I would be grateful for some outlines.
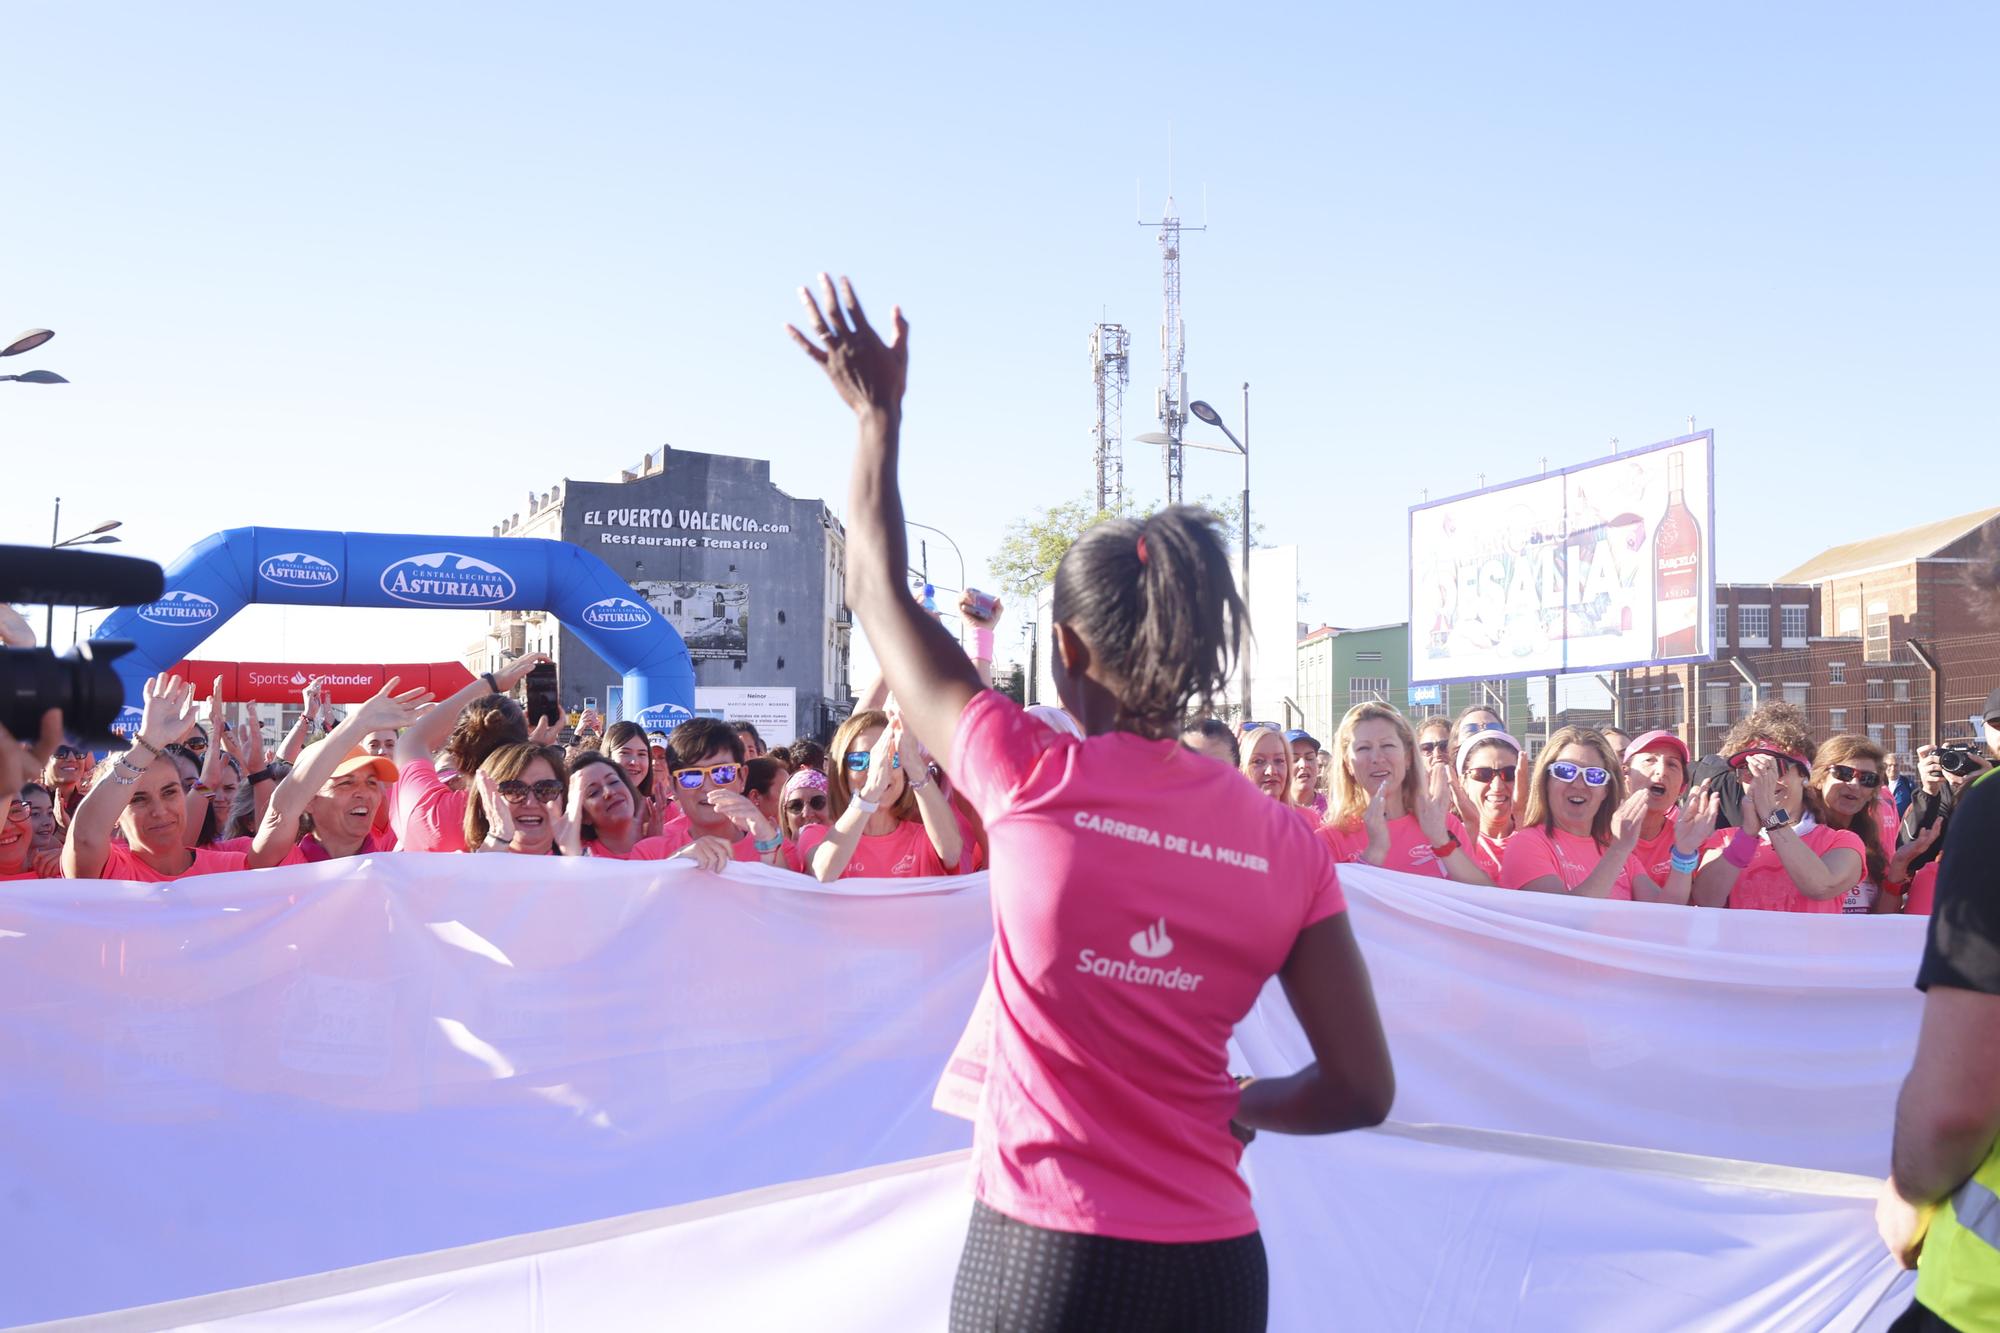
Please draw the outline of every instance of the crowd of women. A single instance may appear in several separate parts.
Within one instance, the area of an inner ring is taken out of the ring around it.
[[[1254,722],[1239,730],[1206,718],[1186,728],[1181,741],[1238,767],[1251,784],[1307,821],[1339,860],[1480,885],[1623,900],[1794,912],[1928,913],[1938,871],[1938,846],[1955,792],[1977,775],[1945,771],[1934,746],[1920,751],[1921,791],[1904,811],[1892,793],[1893,761],[1874,741],[1844,733],[1817,742],[1801,709],[1780,702],[1763,705],[1735,723],[1703,779],[1687,744],[1670,730],[1632,736],[1573,725],[1556,731],[1532,758],[1491,708],[1473,707],[1455,720],[1430,716],[1415,727],[1387,703],[1368,702],[1349,709],[1329,747],[1304,732]]]

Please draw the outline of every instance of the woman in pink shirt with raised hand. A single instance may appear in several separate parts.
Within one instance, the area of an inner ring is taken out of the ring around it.
[[[1318,834],[1340,862],[1358,862],[1402,872],[1490,886],[1492,882],[1451,830],[1452,789],[1446,765],[1424,766],[1416,762],[1415,737],[1399,711],[1381,702],[1367,702],[1350,707],[1335,736],[1332,792],[1326,819]]]
[[[1676,823],[1677,850],[1664,884],[1652,880],[1634,854],[1652,792],[1625,793],[1623,778],[1613,746],[1595,729],[1568,726],[1555,733],[1538,757],[1523,800],[1518,829],[1506,842],[1500,881],[1502,887],[1628,901],[1687,903],[1702,842],[1713,829],[1717,802],[1711,793],[1690,803]]]
[[[887,345],[869,327],[849,286],[823,280],[830,315],[800,292],[824,349],[791,329],[860,418],[847,545],[848,596],[915,735],[950,750],[946,766],[986,822],[992,857],[994,1038],[975,1123],[975,1206],[953,1297],[951,1329],[1176,1326],[1227,1333],[1263,1328],[1269,1295],[1263,1247],[1238,1159],[1250,1129],[1322,1134],[1381,1122],[1394,1095],[1390,1060],[1330,857],[1301,821],[1223,766],[1176,743],[1190,701],[1220,694],[1244,624],[1226,550],[1210,516],[1189,508],[1095,525],[1070,548],[1055,573],[1051,659],[1059,695],[1087,738],[1058,734],[982,684],[954,638],[910,599],[897,459],[909,335],[899,310]],[[1271,975],[1280,975],[1317,1060],[1297,1074],[1239,1084],[1228,1075],[1226,1042]]]
[[[1826,826],[1819,795],[1809,783],[1815,748],[1803,712],[1795,706],[1771,702],[1741,719],[1724,739],[1722,750],[1743,789],[1742,826],[1710,837],[1695,883],[1694,902],[1702,906],[1813,913],[1841,913],[1843,899],[1865,872],[1865,846],[1857,833]]]
[[[809,873],[825,883],[845,877],[880,878],[926,878],[962,873],[969,868],[966,830],[928,770],[928,763],[898,717],[872,710],[852,714],[836,732],[829,758],[832,823],[801,830],[798,852]]]
[[[467,851],[464,831],[473,778],[488,757],[502,747],[529,742],[529,725],[519,705],[506,694],[539,664],[549,660],[544,654],[526,654],[497,672],[485,672],[398,734],[393,761],[400,773],[393,795],[392,824],[400,851]],[[450,772],[441,775],[435,756],[439,751]]]

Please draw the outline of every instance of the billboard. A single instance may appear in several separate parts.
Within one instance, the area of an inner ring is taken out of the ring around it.
[[[1422,505],[1410,510],[1410,621],[1412,682],[1436,683],[1713,658],[1713,431],[1705,431],[1548,474]]]
[[[743,583],[637,581],[631,586],[680,633],[693,660],[721,660],[746,661],[748,649],[748,585]]]
[[[712,717],[731,722],[749,722],[757,728],[759,735],[767,746],[786,746],[797,738],[797,690],[792,687],[730,687],[697,685],[695,716]]]

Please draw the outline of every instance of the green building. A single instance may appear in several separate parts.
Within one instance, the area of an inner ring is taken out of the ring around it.
[[[1408,624],[1397,623],[1359,628],[1321,627],[1307,632],[1298,642],[1296,714],[1283,720],[1328,743],[1349,707],[1370,700],[1391,703],[1415,723],[1434,715],[1454,716],[1477,701],[1499,709],[1511,728],[1527,726],[1531,715],[1529,681],[1523,678],[1459,684],[1411,687]]]

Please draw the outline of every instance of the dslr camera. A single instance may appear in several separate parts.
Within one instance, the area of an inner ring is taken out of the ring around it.
[[[1949,741],[1939,745],[1937,753],[1940,766],[1945,773],[1955,776],[1965,776],[1981,772],[1989,765],[1977,743],[1969,741]]]
[[[124,704],[124,686],[111,663],[134,648],[128,641],[88,641],[60,656],[47,648],[0,648],[0,725],[17,738],[31,739],[39,733],[43,716],[50,709],[62,709],[65,731],[92,749],[121,748],[126,744],[109,730]],[[38,547],[0,546],[0,601],[100,608],[156,601],[164,590],[164,573],[157,563],[137,558]]]

